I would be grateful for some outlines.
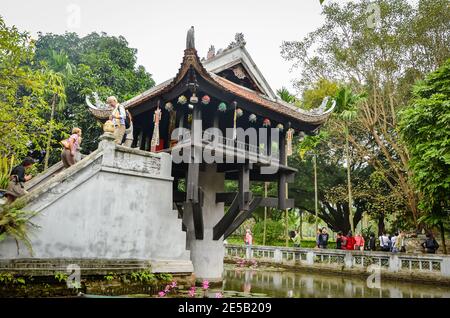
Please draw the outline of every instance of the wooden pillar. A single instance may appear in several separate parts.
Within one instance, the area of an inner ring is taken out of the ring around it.
[[[278,198],[279,204],[278,208],[282,210],[286,209],[286,195],[287,193],[286,188],[287,180],[286,175],[283,171],[279,170],[278,189]],[[280,133],[279,150],[279,154],[280,158],[279,159],[280,165],[286,165],[287,158],[286,153],[286,149],[285,138],[286,134],[284,131]]]
[[[190,157],[190,161],[188,167],[187,189],[186,190],[187,193],[186,200],[195,203],[199,202],[198,186],[199,170],[201,156],[202,152],[201,145],[195,145],[195,142],[201,142],[202,127],[201,116],[201,109],[199,105],[195,105],[194,107],[192,124],[191,125],[191,136]]]
[[[250,196],[250,190],[249,192],[250,186],[250,172],[249,165],[248,163],[241,165],[239,172],[239,188],[238,192],[239,198],[239,210],[242,211],[248,211],[249,209],[249,203],[251,199]]]
[[[138,142],[138,146],[141,150],[145,150],[145,135],[143,130],[141,130],[139,136]]]

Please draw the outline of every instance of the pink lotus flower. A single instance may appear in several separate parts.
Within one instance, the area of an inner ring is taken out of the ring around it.
[[[202,288],[205,290],[209,288],[209,281],[205,280],[202,282]]]
[[[188,293],[190,297],[194,297],[195,295],[195,287],[193,287],[195,286],[191,287]]]
[[[160,291],[158,294],[159,297],[165,297],[166,295],[166,293],[164,291]]]
[[[222,293],[219,292],[215,294],[215,298],[223,298],[223,297]]]
[[[177,285],[176,281],[173,281],[170,286],[172,287],[170,288],[176,288],[177,286]]]

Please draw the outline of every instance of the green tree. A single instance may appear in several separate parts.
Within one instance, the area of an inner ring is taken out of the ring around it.
[[[379,0],[374,3],[380,7],[381,19],[379,27],[373,28],[368,27],[367,22],[370,17],[370,12],[366,12],[368,6],[372,1],[365,0],[357,2],[335,2],[324,5],[322,14],[325,20],[322,26],[307,35],[303,40],[284,42],[282,46],[282,56],[302,71],[296,86],[302,91],[309,89],[321,79],[326,78],[333,82],[345,83],[356,93],[364,93],[368,96],[358,107],[358,115],[352,123],[348,141],[357,157],[363,158],[382,175],[386,184],[405,202],[410,218],[417,227],[419,224],[418,194],[411,180],[412,172],[408,165],[409,153],[401,141],[396,130],[398,120],[397,115],[410,97],[410,89],[412,84],[426,73],[442,64],[450,54],[450,24],[450,12],[447,0],[426,1],[420,0],[415,6],[404,0]]]
[[[40,34],[36,44],[36,57],[38,61],[44,61],[56,72],[62,73],[69,66],[73,74],[64,77],[67,100],[64,110],[56,114],[56,119],[69,129],[76,126],[83,130],[83,140],[82,144],[83,152],[89,153],[97,148],[98,139],[102,132],[100,125],[89,112],[85,104],[85,97],[95,91],[104,99],[110,95],[114,95],[122,102],[154,86],[154,81],[144,67],[137,65],[136,49],[130,48],[125,38],[109,36],[104,33],[93,33],[81,38],[74,33],[66,33],[62,35],[48,34]],[[52,161],[59,160],[55,156]]]
[[[403,140],[407,146],[410,153],[409,165],[413,172],[413,181],[421,193],[420,206],[427,214],[420,219],[433,226],[439,226],[445,251],[446,253],[445,238],[445,228],[449,225],[450,191],[450,70],[450,58],[443,66],[431,73],[421,82],[414,86],[413,98],[409,106],[401,112],[399,127]]]
[[[34,62],[34,42],[26,32],[21,32],[15,27],[8,27],[0,16],[0,137],[0,157],[8,157],[12,155],[19,160],[30,151],[30,145],[39,150],[43,149],[49,132],[49,126],[44,116],[50,109],[47,97],[61,91],[60,83],[48,83],[49,72]]]

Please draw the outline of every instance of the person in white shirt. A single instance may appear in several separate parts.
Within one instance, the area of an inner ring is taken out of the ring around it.
[[[380,246],[382,251],[390,251],[390,240],[387,234],[385,233],[383,233],[379,238],[380,242]]]
[[[395,244],[399,234],[397,232],[394,234],[395,235],[391,237],[391,246],[390,250],[393,251]]]

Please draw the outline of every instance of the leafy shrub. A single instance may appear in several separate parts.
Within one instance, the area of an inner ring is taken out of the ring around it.
[[[275,221],[271,219],[267,219],[266,224],[266,245],[270,245],[271,243],[276,241],[283,237],[285,229],[283,224],[279,221]],[[257,223],[253,228],[254,244],[263,244],[264,228],[264,223],[265,222],[261,221]]]

